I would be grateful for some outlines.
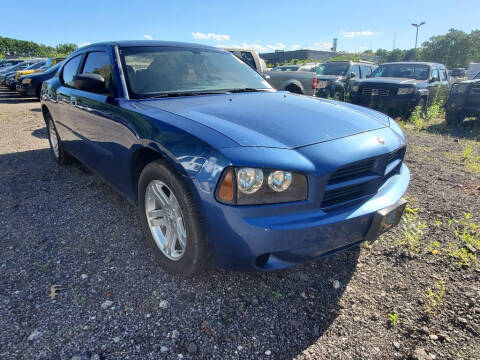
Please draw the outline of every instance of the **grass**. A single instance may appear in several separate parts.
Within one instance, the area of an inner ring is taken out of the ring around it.
[[[389,325],[394,326],[396,326],[398,322],[398,314],[396,313],[388,313],[388,321]]]
[[[273,297],[277,299],[283,296],[283,295],[280,291],[276,290],[272,292]]]
[[[419,220],[418,213],[418,208],[412,208],[407,204],[404,215],[402,221],[403,237],[400,241],[400,245],[407,247],[410,251],[419,252],[420,241],[422,238],[427,227],[427,223]]]
[[[426,299],[425,310],[427,314],[432,315],[437,311],[439,306],[443,303],[443,299],[445,292],[445,284],[443,281],[439,281],[432,287],[427,287],[426,292]]]
[[[86,301],[86,297],[78,294],[73,286],[70,286],[70,288],[72,292],[75,302],[83,305]]]

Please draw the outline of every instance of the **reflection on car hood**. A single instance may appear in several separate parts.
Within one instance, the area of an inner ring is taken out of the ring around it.
[[[342,103],[282,92],[257,92],[249,93],[194,96],[148,100],[139,100],[140,104],[179,115],[214,129],[220,132],[242,146],[253,146],[287,148],[294,148],[335,139],[381,128],[389,125],[389,118],[385,115],[370,111],[364,111],[362,107],[352,106],[347,106]]]
[[[427,80],[421,80],[404,78],[388,77],[377,77],[373,78],[369,78],[361,81],[362,85],[364,83],[383,83],[390,84],[415,85],[422,82],[424,82]]]

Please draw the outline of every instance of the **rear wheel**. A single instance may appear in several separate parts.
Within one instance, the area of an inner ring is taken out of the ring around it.
[[[296,85],[292,84],[285,87],[285,90],[290,92],[292,93],[299,94],[303,94],[302,90]]]
[[[209,254],[206,237],[198,210],[191,193],[180,177],[163,160],[157,160],[147,165],[141,173],[138,186],[138,195],[139,213],[142,225],[148,244],[152,249],[159,263],[166,269],[176,274],[187,277],[201,272],[209,262]]]
[[[56,127],[50,114],[48,112],[45,116],[46,121],[48,138],[52,154],[56,162],[61,165],[65,165],[72,162],[72,158],[64,149],[63,144],[57,131]]]
[[[446,124],[449,126],[458,126],[463,122],[464,118],[462,115],[457,112],[451,111],[447,111],[445,115]]]

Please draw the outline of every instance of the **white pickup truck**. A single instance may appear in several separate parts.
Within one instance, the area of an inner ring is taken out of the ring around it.
[[[258,54],[255,50],[248,49],[230,48],[223,48],[232,53],[250,66],[259,73],[263,75],[263,73],[267,71],[267,68],[265,62]]]

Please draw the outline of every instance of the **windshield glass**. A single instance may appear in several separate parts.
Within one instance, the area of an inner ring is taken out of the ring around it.
[[[369,77],[388,77],[405,78],[421,80],[427,80],[430,72],[429,66],[420,64],[385,64],[378,67]]]
[[[276,67],[272,70],[275,71],[296,71],[301,67],[299,66],[279,66],[281,67]]]
[[[478,73],[477,74],[474,78],[475,79],[480,79],[480,72]]]
[[[342,76],[346,75],[349,65],[349,63],[338,63],[330,62],[332,63],[327,63],[319,65],[316,69],[315,71],[317,75],[335,75]]]
[[[132,47],[121,49],[121,56],[122,64],[126,74],[127,86],[132,97],[143,98],[179,93],[224,92],[237,89],[271,89],[270,85],[256,72],[249,66],[229,52],[206,49],[171,47]]]

